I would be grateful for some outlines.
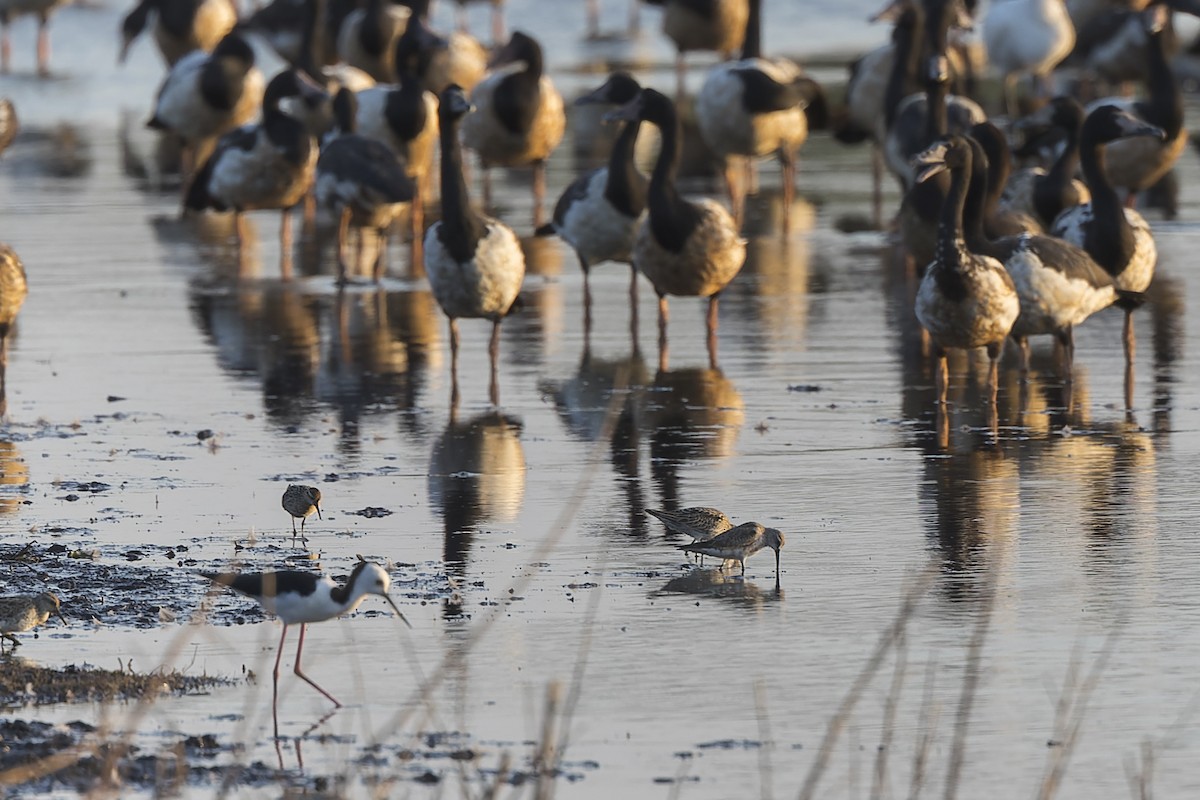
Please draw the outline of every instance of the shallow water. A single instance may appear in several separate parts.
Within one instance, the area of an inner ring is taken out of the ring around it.
[[[320,485],[326,514],[307,528],[324,569],[345,575],[357,555],[396,562],[394,595],[414,628],[408,632],[373,599],[356,616],[309,631],[306,670],[348,706],[324,721],[328,703],[285,671],[280,733],[302,738],[303,771],[288,741],[280,783],[307,786],[308,775],[398,777],[397,794],[444,796],[509,754],[523,768],[541,735],[546,685],[581,675],[559,792],[573,797],[656,796],[725,797],[795,793],[813,763],[825,729],[914,580],[932,569],[932,584],[907,625],[904,688],[893,692],[890,651],[835,747],[819,797],[862,796],[871,785],[876,747],[890,734],[890,793],[906,793],[922,734],[931,735],[925,796],[942,792],[972,633],[993,581],[997,593],[968,731],[961,797],[1033,793],[1058,749],[1054,712],[1073,658],[1090,670],[1111,631],[1119,632],[1089,702],[1060,798],[1117,797],[1127,791],[1126,762],[1154,743],[1154,786],[1165,797],[1196,791],[1196,582],[1192,580],[1195,455],[1200,446],[1191,248],[1200,243],[1197,157],[1183,155],[1180,222],[1154,222],[1161,257],[1153,304],[1139,314],[1134,412],[1124,413],[1120,313],[1108,310],[1078,330],[1074,409],[1066,412],[1049,346],[1039,342],[1024,412],[1012,364],[1002,373],[999,443],[991,440],[980,398],[983,362],[956,361],[951,388],[956,407],[942,441],[934,421],[932,373],[919,353],[909,291],[872,233],[841,234],[845,218],[868,215],[868,153],[815,138],[803,152],[792,234],[779,233],[778,171],[768,166],[749,211],[750,260],[722,299],[718,371],[708,367],[700,301],[673,299],[668,370],[658,371],[652,291],[642,284],[633,339],[626,267],[594,270],[595,327],[585,347],[579,269],[558,241],[530,240],[524,310],[503,324],[499,410],[487,405],[486,323],[463,322],[462,407],[450,414],[446,325],[422,280],[410,279],[404,248],[394,246],[387,284],[334,292],[331,253],[300,255],[300,278],[278,280],[277,217],[255,214],[258,262],[252,275],[237,281],[221,221],[177,222],[175,195],[145,173],[156,141],[140,127],[159,72],[148,42],[115,70],[117,10],[67,9],[54,23],[56,78],[45,83],[20,74],[0,84],[16,101],[27,132],[0,162],[0,233],[26,261],[31,288],[10,353],[8,415],[0,447],[0,543],[59,542],[119,564],[132,547],[199,604],[207,588],[190,577],[195,565],[304,563],[278,499],[289,480]],[[137,744],[152,751],[194,732],[248,744],[242,759],[274,763],[267,682],[279,628],[273,623],[140,629],[74,618],[69,628],[52,625],[18,652],[46,664],[175,665],[236,678],[253,669],[258,683],[159,702],[138,727]],[[712,505],[787,533],[778,589],[769,552],[750,560],[745,577],[692,567],[643,508]],[[511,0],[512,24],[545,33],[557,68],[589,67],[593,50],[644,60],[660,85],[671,86],[670,53],[657,39],[652,9],[637,44],[580,45],[575,4]],[[862,23],[868,3],[833,4],[816,27],[790,3],[768,2],[767,46],[803,53],[874,43],[887,35]],[[528,234],[527,176],[517,172],[499,182],[503,216]],[[24,716],[65,720],[131,712],[82,706],[22,710]],[[412,692],[449,654],[471,648],[417,707]],[[580,166],[566,143],[550,164],[552,196]],[[5,566],[3,592],[42,589],[37,572]],[[30,27],[15,27],[17,65],[32,61]],[[625,3],[606,3],[609,28],[624,21]],[[463,765],[444,752],[469,746],[479,761]],[[68,481],[109,483],[107,491],[76,492]],[[381,763],[356,764],[379,737]],[[894,724],[884,725],[886,697],[899,698]],[[450,786],[410,783],[430,771]]]

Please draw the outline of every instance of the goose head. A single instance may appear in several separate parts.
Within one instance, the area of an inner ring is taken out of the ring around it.
[[[329,94],[303,72],[297,69],[288,69],[275,76],[268,85],[263,97],[263,109],[278,109],[280,102],[286,98],[297,98],[310,108],[315,108],[329,101]]]
[[[474,105],[469,101],[463,89],[456,84],[451,84],[442,91],[439,100],[439,121],[445,124],[453,124],[475,109]]]
[[[606,104],[623,106],[633,100],[641,90],[640,84],[627,72],[620,71],[612,74],[605,83],[598,88],[582,96],[575,101],[575,105],[600,104]]]
[[[542,62],[542,48],[536,39],[520,31],[514,31],[511,35],[509,41],[495,53],[488,63],[489,70],[503,65],[524,62],[530,69],[535,67],[540,70]]]
[[[1083,137],[1095,143],[1108,143],[1119,139],[1140,136],[1150,136],[1165,141],[1166,135],[1162,128],[1151,124],[1114,105],[1104,105],[1092,111],[1086,118],[1083,128]]]
[[[971,163],[971,146],[964,137],[955,135],[941,139],[911,159],[911,164],[917,171],[916,182],[922,183],[942,172],[967,168]]]

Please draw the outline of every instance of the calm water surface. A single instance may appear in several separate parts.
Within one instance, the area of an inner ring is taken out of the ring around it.
[[[408,633],[373,600],[351,619],[311,630],[306,669],[348,706],[313,730],[328,703],[286,673],[282,732],[303,738],[304,774],[288,748],[285,782],[344,771],[401,778],[396,794],[446,796],[509,753],[523,767],[541,731],[546,686],[581,674],[560,795],[723,798],[796,794],[829,723],[914,579],[932,570],[932,582],[907,626],[903,687],[893,691],[894,650],[848,719],[818,796],[866,796],[878,743],[892,735],[887,783],[891,796],[905,796],[923,735],[930,736],[925,796],[940,795],[952,744],[970,637],[994,583],[995,597],[970,724],[960,797],[1030,796],[1058,750],[1055,709],[1074,659],[1086,672],[1116,630],[1059,797],[1125,797],[1127,764],[1152,742],[1155,786],[1163,796],[1187,797],[1199,789],[1195,667],[1200,660],[1200,591],[1194,578],[1200,408],[1196,363],[1194,252],[1200,244],[1200,172],[1194,152],[1183,155],[1180,221],[1153,219],[1161,256],[1153,303],[1138,315],[1134,410],[1124,413],[1120,312],[1104,312],[1078,331],[1074,408],[1068,412],[1049,346],[1041,341],[1025,398],[1010,367],[1000,391],[1000,441],[991,440],[980,398],[983,362],[955,361],[953,415],[943,432],[934,424],[932,375],[918,348],[909,288],[883,256],[881,234],[839,232],[839,220],[868,214],[868,153],[815,138],[804,151],[791,235],[780,234],[776,168],[768,167],[749,211],[750,260],[721,301],[720,370],[707,363],[700,301],[672,300],[670,364],[658,370],[652,292],[643,284],[632,335],[625,267],[594,270],[596,325],[585,345],[579,269],[558,241],[530,241],[524,310],[503,325],[500,408],[487,405],[486,323],[463,322],[462,407],[450,413],[446,322],[396,246],[386,286],[334,293],[331,253],[301,255],[301,278],[278,281],[277,217],[256,214],[258,264],[238,282],[222,221],[178,222],[174,195],[146,171],[157,143],[142,127],[160,70],[147,42],[124,70],[114,69],[118,9],[67,9],[54,23],[56,79],[15,75],[0,84],[16,101],[27,132],[0,163],[0,233],[25,259],[31,285],[8,366],[9,423],[0,430],[0,540],[94,548],[115,564],[133,546],[202,599],[204,588],[157,548],[185,544],[192,559],[273,567],[298,556],[278,497],[289,480],[320,485],[326,514],[309,529],[324,569],[345,575],[357,554],[397,562],[395,595],[415,629]],[[49,629],[19,653],[44,664],[174,664],[221,676],[269,675],[277,624],[126,629],[99,621]],[[769,553],[750,560],[745,578],[690,566],[643,508],[704,504],[782,529],[788,536],[778,588]],[[137,743],[149,753],[194,732],[247,743],[246,758],[274,763],[266,682],[160,702],[138,726]],[[585,87],[601,59],[637,61],[654,81],[670,87],[669,55],[649,9],[639,42],[581,45],[577,4],[511,0],[511,23],[542,34],[570,92]],[[888,35],[861,22],[872,3],[768,3],[767,47],[802,54],[869,46]],[[476,764],[393,758],[425,731],[479,753]],[[525,235],[530,227],[525,174],[502,180],[501,212]],[[565,143],[550,165],[553,195],[585,164]],[[452,652],[471,651],[419,705],[413,691]],[[99,718],[103,709],[77,706],[21,711],[45,719]],[[114,487],[69,503],[59,482],[94,480]],[[32,68],[32,26],[14,29],[18,67]],[[382,764],[349,767],[378,736],[385,746]],[[3,591],[42,589],[21,572],[4,572]],[[451,784],[432,788],[406,781],[430,769]],[[622,24],[626,5],[607,3],[606,25]],[[884,724],[887,697],[899,699],[893,723]]]

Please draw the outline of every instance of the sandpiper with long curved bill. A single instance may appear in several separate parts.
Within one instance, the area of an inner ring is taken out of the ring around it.
[[[756,522],[745,522],[710,539],[680,546],[681,550],[740,562],[741,574],[745,574],[744,560],[764,548],[769,548],[775,551],[776,559],[776,580],[779,580],[779,569],[780,551],[785,542],[784,534],[777,529],[765,527]]]
[[[360,560],[345,583],[339,586],[329,577],[297,570],[238,573],[199,573],[216,584],[229,587],[255,600],[267,611],[278,617],[283,627],[273,671],[273,711],[275,736],[278,737],[277,703],[279,670],[284,645],[289,625],[300,624],[300,631],[293,672],[338,707],[343,705],[328,692],[302,672],[301,659],[307,624],[328,620],[354,611],[368,594],[382,596],[406,625],[411,626],[388,592],[392,580],[383,567],[376,563]]]

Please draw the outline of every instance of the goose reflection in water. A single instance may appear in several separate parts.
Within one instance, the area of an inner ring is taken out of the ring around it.
[[[772,589],[764,590],[757,584],[739,575],[731,575],[719,568],[695,568],[680,576],[669,580],[656,594],[689,594],[736,600],[750,607],[760,608],[765,602],[783,599],[784,595],[777,578]]]
[[[444,528],[444,557],[447,573],[455,577],[464,577],[472,536],[483,525],[512,523],[519,515],[525,491],[526,465],[520,437],[523,423],[516,418],[490,411],[461,423],[453,417],[432,448],[427,484],[430,504],[442,519]]]
[[[29,489],[29,467],[16,443],[0,439],[0,513],[13,513],[22,508],[25,497]]]
[[[646,408],[644,417],[650,448],[652,478],[659,494],[658,506],[672,509],[680,507],[679,472],[683,465],[697,460],[724,459],[734,455],[737,438],[745,420],[744,402],[736,387],[720,370],[708,368],[687,368],[671,371],[659,371],[646,394]]]
[[[610,459],[621,490],[625,494],[628,525],[621,529],[640,537],[647,533],[648,523],[641,509],[645,506],[640,476],[641,415],[644,404],[644,389],[649,377],[644,360],[638,352],[624,358],[610,360],[594,358],[586,344],[578,369],[570,379],[561,382],[543,381],[539,384],[539,392],[553,399],[558,416],[570,434],[585,442],[596,442],[604,432],[615,393],[619,395],[610,440]]]

